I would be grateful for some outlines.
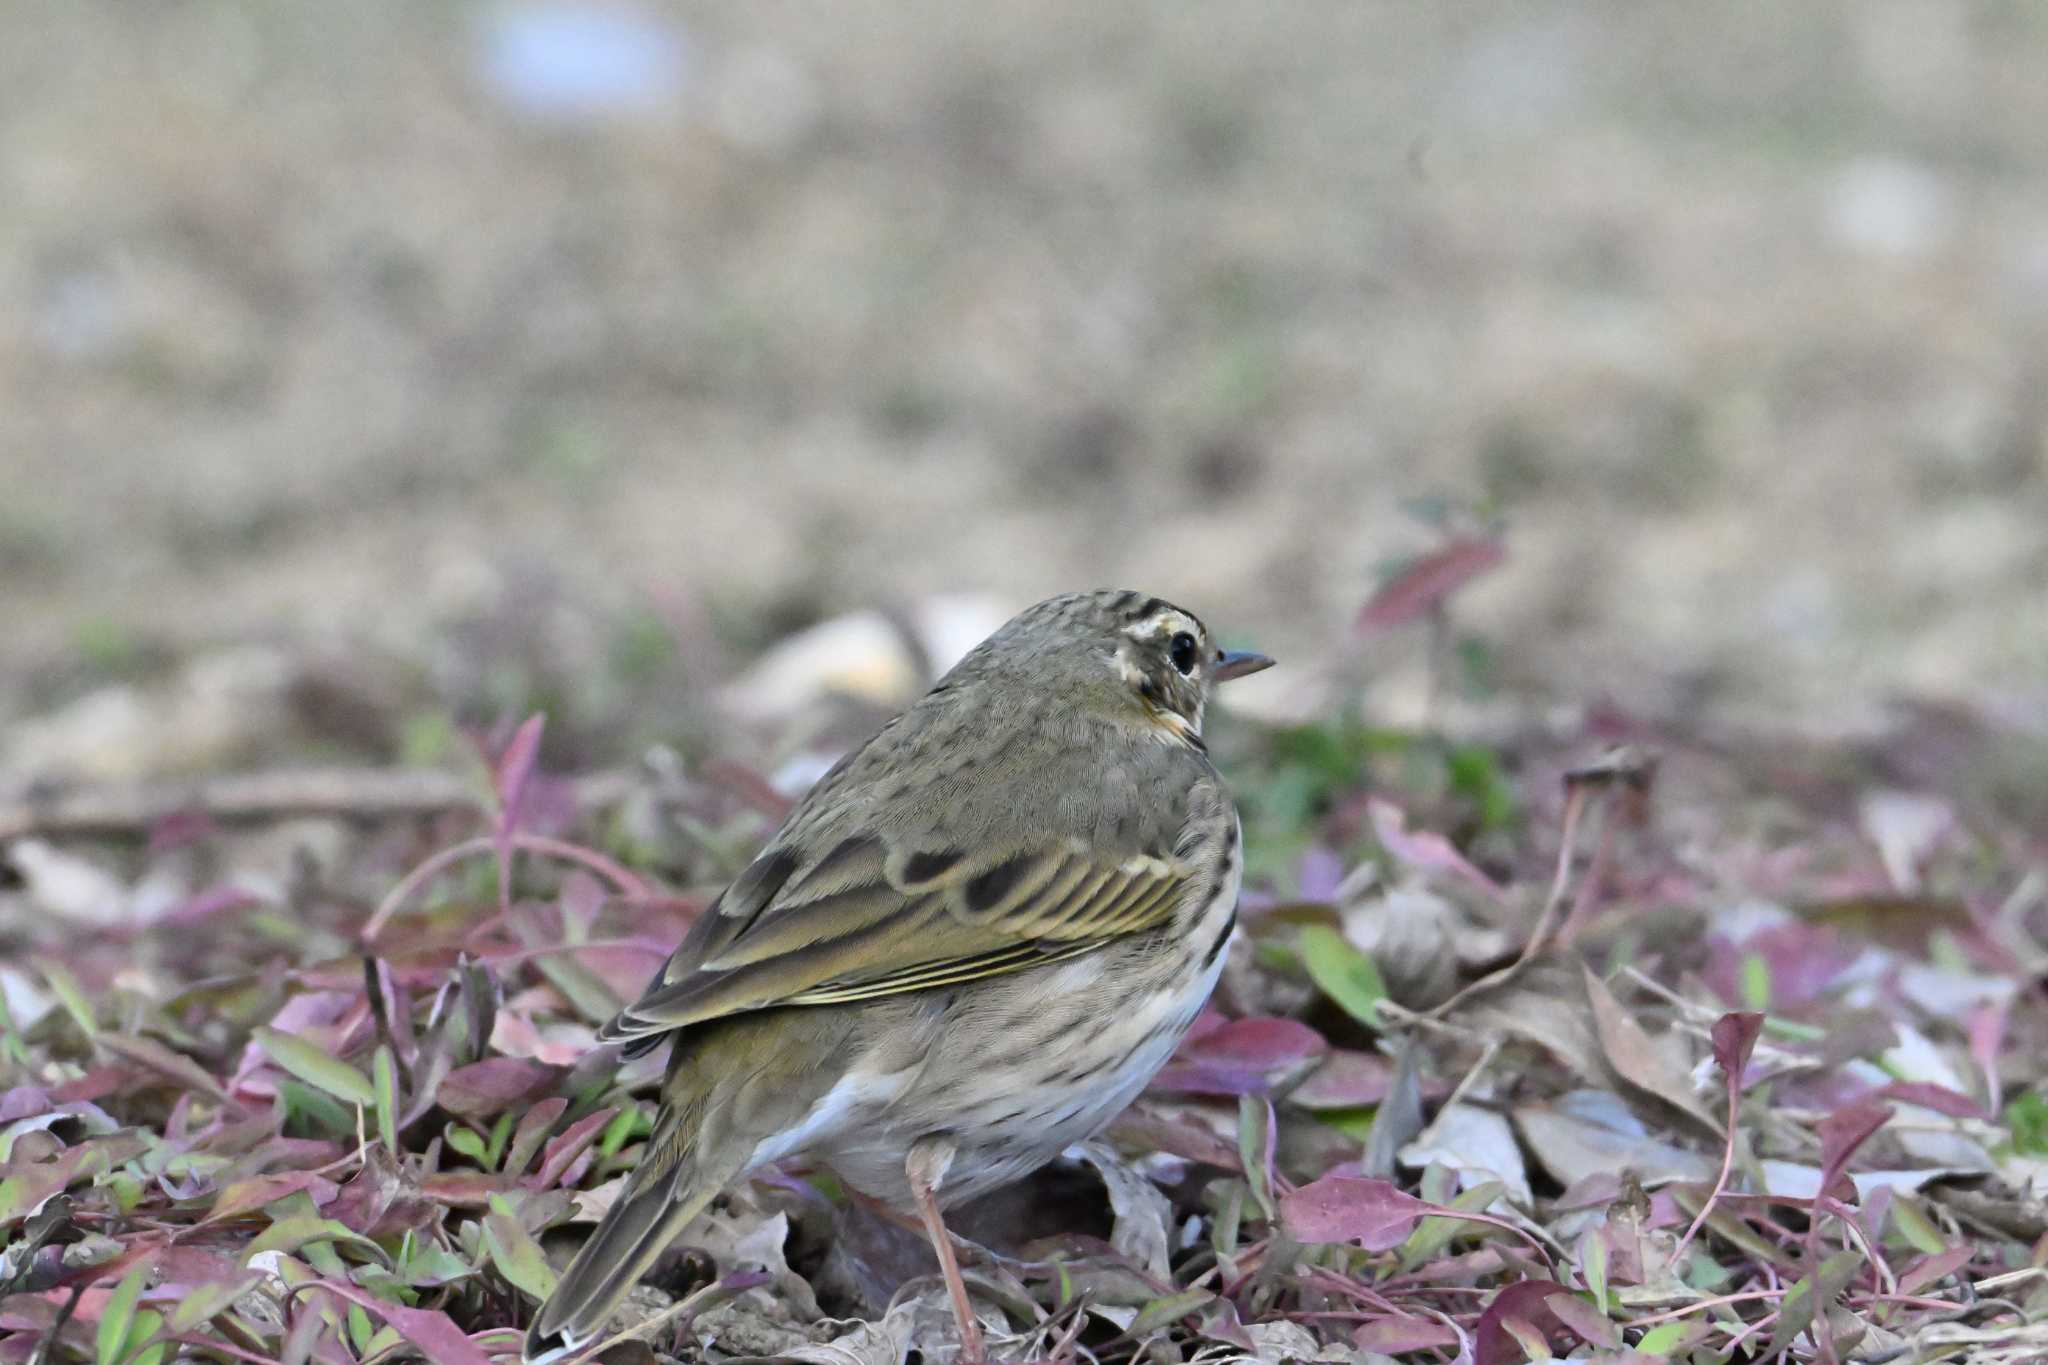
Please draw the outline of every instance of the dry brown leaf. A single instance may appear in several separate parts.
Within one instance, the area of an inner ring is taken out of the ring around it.
[[[1721,1124],[1710,1115],[1691,1083],[1687,1066],[1676,1064],[1669,1051],[1649,1035],[1618,1002],[1604,981],[1588,967],[1583,970],[1587,998],[1592,1010],[1594,1028],[1606,1058],[1615,1071],[1626,1083],[1665,1103],[1718,1142],[1723,1136]]]

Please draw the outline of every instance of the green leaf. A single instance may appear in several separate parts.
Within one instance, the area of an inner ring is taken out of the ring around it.
[[[370,1258],[388,1265],[388,1256],[377,1243],[336,1220],[324,1218],[315,1213],[294,1213],[278,1220],[249,1243],[241,1253],[241,1263],[247,1265],[251,1257],[266,1250],[300,1254],[311,1260],[311,1249],[327,1242],[347,1244],[367,1252]]]
[[[1746,1008],[1760,1012],[1767,1011],[1772,995],[1772,976],[1768,961],[1760,954],[1751,953],[1744,956],[1740,965],[1740,989]]]
[[[486,1170],[492,1169],[484,1138],[473,1130],[462,1124],[451,1122],[444,1128],[444,1139],[450,1148],[468,1158],[480,1168]]]
[[[160,1341],[147,1345],[162,1329],[164,1320],[161,1314],[151,1309],[144,1309],[136,1314],[122,1345],[118,1359],[126,1365],[161,1365],[170,1344]]]
[[[1346,940],[1338,931],[1326,925],[1308,925],[1301,930],[1301,949],[1305,965],[1313,981],[1324,994],[1359,1021],[1376,1030],[1380,1025],[1377,1014],[1378,1003],[1387,997],[1386,987],[1373,960]]]
[[[1915,1249],[1927,1255],[1936,1255],[1949,1249],[1946,1240],[1911,1196],[1900,1194],[1894,1200],[1891,1207],[1891,1217],[1898,1230]]]
[[[491,1169],[499,1169],[506,1151],[508,1141],[512,1133],[514,1116],[510,1110],[499,1116],[492,1129],[486,1154]]]
[[[62,965],[53,961],[40,961],[36,964],[54,993],[87,1038],[97,1038],[98,1028],[91,1003],[74,976]]]
[[[207,1322],[230,1306],[264,1277],[254,1274],[238,1279],[206,1281],[193,1286],[174,1306],[169,1318],[170,1330],[176,1334],[187,1333]]]
[[[1421,1219],[1401,1248],[1401,1263],[1404,1269],[1411,1269],[1432,1259],[1459,1234],[1485,1236],[1488,1230],[1485,1225],[1458,1218],[1433,1216]],[[1486,1181],[1460,1193],[1448,1205],[1462,1212],[1482,1212],[1499,1198],[1506,1188],[1501,1181]],[[1426,1184],[1423,1197],[1440,1203],[1442,1191],[1430,1189]],[[1433,1164],[1425,1175],[1444,1169]]]
[[[1762,1358],[1774,1359],[1783,1353],[1802,1331],[1806,1331],[1818,1317],[1828,1309],[1854,1279],[1864,1264],[1864,1257],[1859,1250],[1845,1250],[1827,1258],[1813,1274],[1799,1280],[1780,1301],[1778,1322]]]
[[[2003,1121],[2011,1133],[2013,1148],[2022,1155],[2048,1155],[2048,1098],[2036,1091],[2028,1091],[2017,1096],[2006,1106]]]
[[[397,1127],[398,1109],[397,1079],[395,1058],[389,1046],[381,1043],[373,1055],[373,1078],[379,1135],[388,1151],[394,1158],[400,1155]]]
[[[483,1219],[484,1243],[491,1261],[505,1279],[537,1302],[544,1302],[555,1290],[556,1276],[538,1244],[521,1224],[505,1196],[493,1194],[490,1198],[490,1210]]]
[[[1591,1228],[1578,1241],[1578,1258],[1580,1273],[1600,1313],[1604,1316],[1610,1312],[1608,1289],[1608,1248],[1601,1228]]]
[[[1270,1179],[1276,1140],[1276,1124],[1272,1105],[1262,1097],[1246,1095],[1240,1097],[1238,1130],[1239,1150],[1247,1181],[1254,1200],[1269,1221],[1276,1217],[1276,1205]]]
[[[1364,1143],[1369,1137],[1378,1107],[1373,1105],[1365,1105],[1315,1111],[1315,1118],[1357,1142]]]
[[[356,1068],[298,1037],[268,1027],[260,1026],[252,1030],[252,1037],[272,1059],[292,1075],[312,1086],[351,1104],[372,1108],[378,1101],[372,1083]]]
[[[638,1105],[627,1103],[607,1125],[598,1144],[599,1158],[610,1158],[618,1153],[633,1134],[637,1125],[643,1121],[643,1115]]]
[[[135,1319],[135,1309],[149,1272],[148,1263],[134,1266],[121,1281],[110,1296],[97,1325],[95,1359],[98,1365],[119,1365],[128,1339],[129,1330]]]
[[[1143,1306],[1125,1333],[1134,1340],[1141,1340],[1156,1331],[1192,1314],[1216,1297],[1211,1290],[1192,1289],[1154,1299]]]
[[[1680,1321],[1674,1321],[1661,1324],[1644,1333],[1634,1347],[1635,1352],[1640,1355],[1666,1357],[1685,1346],[1696,1333],[1699,1325]]]
[[[372,1338],[375,1332],[375,1328],[368,1315],[360,1306],[351,1304],[346,1315],[348,1335],[359,1359],[366,1355]]]
[[[286,1109],[285,1129],[289,1134],[309,1131],[323,1135],[352,1136],[354,1131],[354,1112],[329,1095],[294,1078],[286,1077],[279,1082],[278,1090]]]

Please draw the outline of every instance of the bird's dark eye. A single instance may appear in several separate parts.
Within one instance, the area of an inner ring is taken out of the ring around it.
[[[1186,632],[1178,632],[1170,640],[1168,646],[1169,659],[1175,668],[1185,676],[1192,673],[1197,657],[1197,646],[1194,637]]]

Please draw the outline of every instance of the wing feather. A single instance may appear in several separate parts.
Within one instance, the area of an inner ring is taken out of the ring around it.
[[[975,857],[944,849],[890,850],[880,838],[857,836],[843,840],[810,867],[783,849],[768,849],[697,923],[644,996],[604,1027],[603,1038],[651,1046],[656,1035],[729,1014],[777,1006],[834,1004],[963,983],[1078,956],[1167,921],[1196,874],[1190,863],[1134,854],[1113,860],[1074,841]]]

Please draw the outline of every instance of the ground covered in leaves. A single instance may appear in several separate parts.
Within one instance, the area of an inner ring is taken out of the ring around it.
[[[1280,729],[1219,717],[1213,747],[1244,802],[1250,870],[1240,934],[1212,1009],[1136,1109],[1074,1158],[962,1215],[957,1228],[986,1248],[970,1270],[1001,1353],[1030,1359],[1511,1362],[1554,1355],[1607,1360],[2032,1360],[2048,1356],[2048,1108],[2040,973],[2048,888],[2039,743],[1954,711],[1915,711],[1883,743],[1852,751],[1701,735],[1609,709],[1482,740],[1337,723]],[[0,928],[0,1362],[476,1362],[516,1359],[519,1331],[641,1150],[661,1059],[622,1064],[593,1038],[849,735],[827,729],[776,757],[656,753],[622,769],[558,771],[537,718],[478,736],[468,777],[328,773],[231,788],[241,799],[113,807],[37,830],[33,805],[11,815]],[[948,1360],[952,1329],[918,1238],[845,1202],[827,1172],[786,1170],[731,1192],[640,1288],[606,1360]]]

